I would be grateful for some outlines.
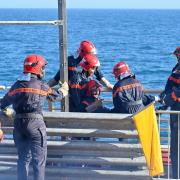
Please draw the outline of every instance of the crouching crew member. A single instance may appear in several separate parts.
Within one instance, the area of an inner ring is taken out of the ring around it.
[[[81,103],[81,108],[83,112],[101,113],[107,113],[111,111],[108,108],[104,107],[102,103],[102,98],[101,100],[100,95],[102,90],[102,86],[99,83],[94,80],[90,80],[87,84],[86,86],[87,88],[86,92],[86,96]]]
[[[82,68],[82,72],[76,72],[76,74],[69,79],[69,108],[70,112],[80,112],[82,111],[81,107],[81,103],[82,101],[86,96],[86,89],[88,81],[90,81],[93,77],[96,68],[100,66],[100,63],[97,57],[91,54],[87,54],[83,59],[80,64],[81,68]]]
[[[117,79],[117,83],[114,85],[113,92],[113,101],[114,107],[112,110],[113,113],[129,113],[131,114],[136,113],[136,112],[141,110],[144,106],[144,104],[149,104],[147,103],[153,101],[156,99],[152,96],[150,97],[146,95],[147,96],[144,96],[143,87],[140,82],[136,79],[134,74],[133,74],[128,66],[125,62],[121,61],[115,65],[113,69],[113,73],[116,79]]]
[[[44,57],[34,54],[26,57],[24,63],[24,73],[14,84],[9,91],[4,97],[1,102],[1,108],[5,114],[8,114],[8,106],[12,105],[12,106],[16,113],[14,121],[14,129],[13,136],[15,144],[17,148],[18,154],[18,166],[17,171],[18,180],[27,180],[30,161],[32,155],[32,162],[34,174],[34,180],[44,180],[45,172],[45,168],[47,152],[46,129],[45,124],[43,120],[42,110],[43,102],[46,98],[52,101],[67,95],[68,91],[67,83],[61,88],[57,91],[51,89],[47,83],[43,82],[42,79],[44,75],[44,70],[47,63]]]

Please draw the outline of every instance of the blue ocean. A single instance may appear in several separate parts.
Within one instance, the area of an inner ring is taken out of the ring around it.
[[[87,39],[93,41],[98,50],[98,54],[101,64],[101,68],[104,75],[110,82],[115,83],[115,80],[112,74],[112,68],[118,61],[123,60],[128,63],[130,67],[137,77],[142,83],[146,89],[163,89],[167,79],[173,67],[177,62],[171,53],[175,50],[176,46],[180,45],[180,25],[179,21],[180,17],[180,10],[117,10],[107,9],[103,10],[99,9],[67,9],[68,31],[68,55],[75,54],[81,40]],[[50,26],[42,26],[35,25],[31,26],[19,25],[2,25],[0,28],[0,85],[10,86],[21,73],[23,68],[22,64],[25,56],[32,53],[40,54],[46,57],[49,63],[47,67],[45,80],[46,78],[47,81],[55,75],[59,67],[58,33],[58,27],[49,25]],[[53,20],[57,19],[58,15],[57,9],[0,9],[0,20]]]

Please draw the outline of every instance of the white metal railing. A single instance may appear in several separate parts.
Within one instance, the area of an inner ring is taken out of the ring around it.
[[[58,26],[63,24],[63,21],[61,20],[56,20],[52,21],[0,21],[0,25],[58,25]]]

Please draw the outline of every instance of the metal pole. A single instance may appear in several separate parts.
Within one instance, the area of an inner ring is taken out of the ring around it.
[[[58,0],[58,14],[59,20],[63,21],[62,26],[59,26],[59,44],[60,62],[60,79],[62,83],[66,81],[67,83],[68,81],[68,70],[67,53],[67,29],[66,8],[66,0]],[[62,102],[61,100],[61,111],[69,112],[69,101],[67,96],[66,98],[63,98]]]

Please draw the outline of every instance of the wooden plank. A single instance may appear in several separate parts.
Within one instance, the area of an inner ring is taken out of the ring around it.
[[[135,176],[137,176],[141,178],[143,177],[144,179],[149,178],[147,170],[131,171],[127,171],[109,170],[96,169],[84,168],[71,168],[53,167],[49,167],[47,168],[46,169],[46,176],[51,176],[52,178],[55,176],[63,177],[61,176],[70,177],[81,177],[79,178],[86,177],[92,177],[90,178],[97,177],[95,178],[99,177],[101,178],[106,177],[112,178],[110,177],[122,178],[127,177],[131,178]],[[7,166],[1,166],[0,173],[7,174],[15,174],[16,172],[16,167],[9,165]],[[30,168],[30,174],[32,174],[32,168]]]
[[[129,130],[133,130],[135,129],[134,124],[130,115],[126,114],[109,114],[101,113],[103,114],[95,113],[82,113],[52,112],[44,112],[44,119],[46,123],[47,127],[51,128],[53,127],[58,128],[89,128],[108,129],[114,129]],[[5,126],[13,126],[13,121],[8,120],[1,112],[0,115],[0,120],[2,121],[2,125]]]
[[[114,151],[106,151],[88,150],[83,150],[83,151],[68,149],[48,149],[48,156],[58,156],[56,157],[63,156],[78,156],[80,153],[83,156],[90,156],[97,157],[101,156],[108,157],[114,157],[131,158],[139,157],[143,156],[143,153],[141,152],[136,152],[132,150],[133,151],[118,151],[120,150]],[[17,153],[17,151],[15,147],[7,148],[9,147],[0,147],[0,154],[7,154],[16,155]]]
[[[48,148],[49,149],[54,149],[58,150],[61,149],[81,150],[79,151],[89,150],[106,151],[115,151],[138,152],[138,153],[141,152],[141,148],[140,144],[130,144],[115,142],[105,142],[87,141],[49,141],[47,142]],[[14,147],[14,141],[12,140],[5,140],[0,143],[0,148],[3,147]]]
[[[77,129],[59,128],[47,128],[47,132],[48,136],[62,136],[79,137],[98,137],[115,138],[138,138],[137,131],[119,130],[108,130],[90,129]],[[6,134],[12,134],[13,130],[13,127],[2,127],[3,132]]]
[[[74,156],[64,156],[60,157],[48,157],[47,160],[47,164],[50,163],[56,163],[81,164],[86,164],[107,165],[111,166],[111,165],[115,166],[119,165],[128,166],[144,166],[146,165],[144,157],[130,158],[122,158],[104,157],[92,157]],[[12,163],[17,161],[18,157],[15,155],[11,155],[1,154],[0,157],[0,165],[1,163],[1,166],[3,161],[9,163],[7,162],[12,162]]]

